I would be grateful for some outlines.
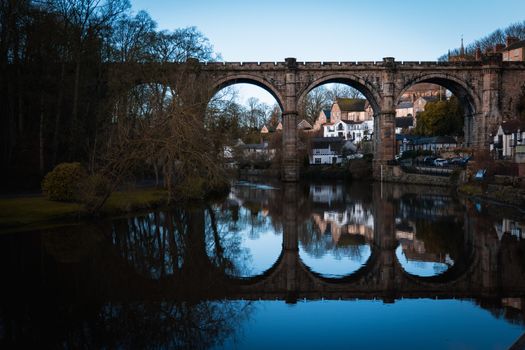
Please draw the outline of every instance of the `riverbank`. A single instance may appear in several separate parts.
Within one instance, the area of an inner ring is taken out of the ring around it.
[[[462,185],[458,186],[457,190],[458,194],[465,196],[469,199],[475,201],[483,201],[495,205],[511,207],[521,212],[525,212],[525,189],[520,187],[496,184],[467,183]]]
[[[51,201],[44,197],[45,196],[25,196],[0,199],[0,233],[39,229],[59,225],[75,223],[87,218],[87,213],[80,204]],[[112,193],[108,200],[102,208],[100,214],[102,216],[113,216],[125,213],[139,210],[155,208],[166,204],[167,200],[167,191],[154,188],[142,188]]]

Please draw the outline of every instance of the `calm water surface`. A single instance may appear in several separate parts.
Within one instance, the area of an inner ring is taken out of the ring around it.
[[[331,183],[305,183],[297,185],[238,182],[226,198],[165,211],[158,211],[86,225],[23,233],[0,235],[2,287],[0,291],[0,348],[122,348],[242,349],[295,348],[307,349],[386,348],[413,349],[508,349],[525,333],[525,219],[522,213],[457,199],[442,189],[423,187]]]

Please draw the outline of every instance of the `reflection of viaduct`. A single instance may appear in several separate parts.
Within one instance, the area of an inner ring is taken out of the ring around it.
[[[195,208],[183,213],[188,219],[187,229],[182,234],[185,241],[179,245],[184,263],[178,267],[168,260],[158,261],[164,270],[172,272],[160,277],[150,273],[160,252],[154,249],[151,256],[133,256],[134,252],[143,249],[144,238],[132,239],[138,232],[132,232],[127,222],[122,221],[122,234],[109,239],[102,233],[121,229],[106,227],[85,228],[86,233],[74,229],[68,234],[33,235],[37,240],[17,245],[4,237],[1,252],[3,271],[7,285],[0,295],[8,292],[20,276],[34,276],[26,280],[25,290],[29,293],[40,288],[47,288],[51,291],[72,288],[81,296],[88,294],[112,300],[160,297],[185,300],[189,298],[204,299],[286,300],[292,302],[299,299],[333,299],[374,298],[390,301],[400,298],[496,298],[523,297],[525,293],[525,269],[523,265],[523,245],[514,244],[508,234],[499,240],[492,225],[483,218],[465,216],[463,258],[454,259],[455,265],[442,274],[434,277],[416,277],[405,272],[396,258],[395,250],[399,243],[396,237],[396,200],[404,195],[397,191],[399,187],[384,186],[382,194],[379,186],[374,186],[373,195],[374,228],[371,257],[363,267],[351,275],[339,278],[327,278],[314,272],[300,260],[298,244],[302,224],[299,186],[288,183],[283,189],[282,202],[283,248],[272,267],[259,276],[240,278],[229,276],[208,257],[205,238],[205,216],[203,208]],[[146,242],[146,248],[150,248],[156,239],[147,228],[145,234],[152,239]],[[119,245],[125,241],[131,245]]]
[[[520,253],[509,246],[503,246],[494,232],[487,232],[487,225],[478,223],[476,218],[465,218],[462,254],[451,268],[439,275],[431,277],[419,277],[406,273],[396,258],[395,250],[399,243],[396,237],[394,192],[383,191],[384,200],[378,185],[373,192],[374,231],[371,256],[364,266],[350,275],[339,278],[327,278],[316,273],[303,263],[299,254],[299,231],[302,226],[298,214],[297,198],[298,194],[296,185],[288,185],[284,187],[283,206],[283,249],[272,267],[260,275],[246,278],[232,277],[210,262],[199,234],[193,235],[192,244],[187,245],[191,251],[186,253],[192,260],[188,267],[191,271],[159,281],[164,288],[178,288],[182,281],[185,289],[198,290],[200,297],[207,299],[284,300],[291,302],[300,299],[381,299],[389,302],[401,298],[486,298],[523,297],[525,290],[525,273],[516,262]],[[193,224],[192,232],[204,232],[204,213],[198,209],[191,214],[198,219]],[[187,276],[199,276],[198,280]]]
[[[353,298],[393,300],[399,298],[437,297],[442,298],[468,298],[508,296],[521,296],[525,290],[525,279],[517,284],[512,271],[507,272],[500,262],[500,253],[497,235],[477,235],[474,240],[475,228],[465,227],[465,238],[464,259],[458,260],[455,265],[442,274],[432,277],[416,277],[405,272],[396,258],[395,251],[398,244],[395,235],[395,216],[393,204],[386,200],[382,200],[378,191],[374,193],[374,237],[372,244],[372,254],[365,266],[349,276],[338,278],[326,278],[310,270],[300,259],[298,245],[298,230],[299,224],[296,220],[295,196],[293,188],[288,187],[285,193],[286,202],[284,216],[283,249],[275,265],[260,276],[241,279],[226,278],[222,287],[227,298],[252,300],[263,299],[281,299],[291,301],[299,299],[349,299]]]
[[[392,58],[385,58],[380,62],[297,62],[295,58],[287,58],[284,62],[272,63],[200,63],[191,59],[185,64],[146,65],[116,64],[108,66],[108,78],[109,90],[117,94],[139,83],[156,82],[179,86],[196,86],[207,87],[209,96],[221,88],[237,83],[251,83],[261,87],[273,95],[283,111],[283,162],[282,166],[283,180],[295,182],[298,178],[297,149],[297,130],[298,108],[307,94],[316,87],[326,83],[345,83],[359,90],[369,101],[374,111],[375,159],[380,163],[394,158],[395,150],[395,108],[404,92],[415,84],[425,82],[441,85],[449,90],[460,99],[465,110],[465,131],[466,145],[482,149],[488,149],[489,135],[503,118],[508,118],[516,115],[520,96],[525,83],[525,64],[521,62],[502,62],[501,55],[496,54],[483,57],[483,61],[461,62],[397,62]],[[198,82],[196,84],[188,83],[188,79]]]

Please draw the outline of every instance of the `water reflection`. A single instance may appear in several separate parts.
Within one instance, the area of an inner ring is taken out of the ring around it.
[[[373,241],[373,215],[368,204],[361,197],[346,197],[343,184],[324,185],[320,184],[311,184],[309,188],[309,197],[312,204],[310,217],[304,222],[303,227],[299,234],[299,253],[304,264],[313,271],[325,277],[333,278],[347,276],[364,266],[371,255],[371,245]]]
[[[207,253],[213,263],[230,275],[238,277],[248,277],[258,275],[271,268],[280,254],[282,243],[282,224],[270,215],[270,201],[275,200],[277,195],[275,188],[268,186],[249,186],[245,182],[234,188],[225,202],[208,207],[207,215],[206,238]]]
[[[525,330],[525,243],[522,217],[485,208],[479,212],[473,204],[456,199],[442,190],[385,185],[382,190],[371,185],[350,186],[334,183],[273,186],[253,186],[245,184],[234,188],[228,197],[217,201],[76,227],[0,236],[0,273],[4,282],[0,292],[0,347],[100,348],[250,348],[252,343],[280,349],[290,338],[294,347],[308,347],[319,342],[331,347],[380,347],[427,348],[424,338],[431,337],[438,347],[451,345],[438,339],[460,339],[463,347],[479,348],[484,346],[507,347]],[[343,324],[366,337],[337,336],[346,333],[335,324]],[[428,319],[421,310],[432,310],[433,327],[423,327]],[[407,330],[415,330],[421,339],[413,343]],[[480,343],[475,333],[484,328],[484,340]],[[435,328],[459,319],[452,327]],[[332,327],[320,327],[319,315],[324,315],[321,323]],[[361,342],[357,339],[387,339]]]

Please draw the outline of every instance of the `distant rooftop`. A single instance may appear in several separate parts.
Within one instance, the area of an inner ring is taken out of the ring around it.
[[[360,112],[365,110],[366,99],[343,98],[342,98],[336,98],[336,102],[341,110],[341,111],[352,112]]]

